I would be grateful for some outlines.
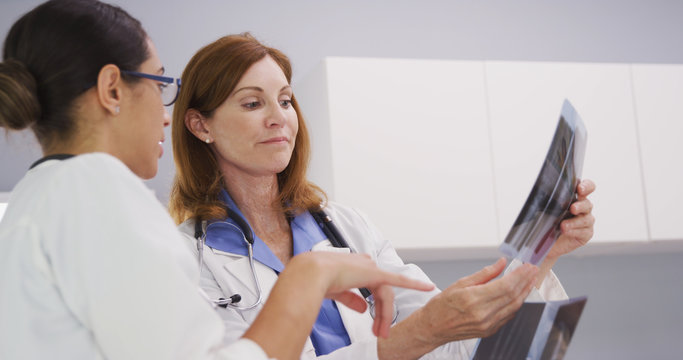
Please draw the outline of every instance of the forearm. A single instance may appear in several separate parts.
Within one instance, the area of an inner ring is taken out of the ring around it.
[[[378,338],[378,358],[381,360],[416,359],[429,352],[435,349],[439,344],[434,342],[433,337],[429,335],[429,331],[422,326],[423,322],[420,319],[423,309],[419,309],[408,317],[391,328],[389,338]]]
[[[303,261],[292,260],[280,275],[279,279],[273,288],[264,307],[248,330],[244,333],[244,337],[252,340],[259,344],[269,356],[282,360],[299,358],[305,342],[309,335],[318,313],[315,309],[319,309],[326,289],[324,280],[319,276],[314,276],[318,272],[308,267]]]

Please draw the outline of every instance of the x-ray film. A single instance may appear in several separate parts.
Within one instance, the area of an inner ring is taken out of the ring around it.
[[[541,263],[548,251],[560,234],[560,222],[564,219],[572,216],[569,212],[569,207],[576,198],[576,189],[581,177],[587,134],[586,129],[580,117],[569,101],[565,100],[563,104],[559,120],[549,149],[535,183],[522,209],[500,248],[505,255],[536,265]]]
[[[536,302],[525,302],[512,319],[500,328],[495,334],[480,340],[471,359],[476,360],[563,360],[587,300],[585,296],[565,300],[534,303]]]

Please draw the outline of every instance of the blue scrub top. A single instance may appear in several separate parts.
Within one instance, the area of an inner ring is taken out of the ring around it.
[[[324,298],[320,312],[314,325],[310,336],[317,356],[324,355],[342,347],[349,345],[351,342],[335,303],[331,300]],[[241,233],[235,228],[222,222],[212,222],[207,226],[205,243],[212,248],[239,255],[248,256],[248,250]],[[315,244],[327,239],[319,226],[309,212],[303,212],[292,220],[290,224],[292,230],[294,255],[310,251]],[[260,238],[254,235],[254,259],[272,269],[278,274],[284,269],[284,265]],[[230,208],[242,217],[247,222],[243,215],[227,192],[224,189],[221,193],[221,200]],[[224,221],[237,225],[233,220],[227,219]]]

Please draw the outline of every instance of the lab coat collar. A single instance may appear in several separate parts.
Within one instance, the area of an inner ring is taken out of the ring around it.
[[[248,256],[247,246],[241,232],[237,230],[237,223],[230,218],[223,221],[214,221],[207,226],[205,243],[210,247],[224,252]],[[293,239],[293,255],[310,251],[315,245],[326,239],[323,232],[309,212],[305,211],[295,217],[290,223]],[[279,273],[284,269],[284,265],[258,236],[254,235],[254,259]],[[249,226],[249,231],[253,231],[250,225],[225,188],[220,194],[221,200],[232,210],[242,217]]]

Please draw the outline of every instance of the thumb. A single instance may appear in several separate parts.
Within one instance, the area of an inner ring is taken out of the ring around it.
[[[495,278],[504,270],[506,262],[505,258],[501,257],[493,264],[485,267],[479,271],[475,273],[460,279],[455,283],[455,287],[462,288],[486,283]]]

